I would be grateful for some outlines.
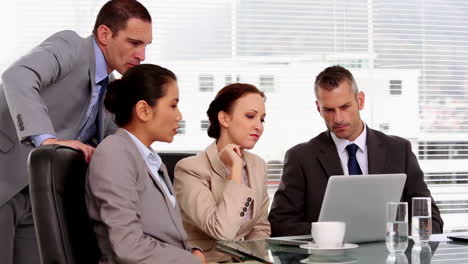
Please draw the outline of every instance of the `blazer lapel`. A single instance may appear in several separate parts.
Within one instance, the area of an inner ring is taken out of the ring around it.
[[[176,201],[176,205],[175,208],[158,180],[154,177],[160,175],[154,175],[148,167],[146,163],[141,156],[141,155],[134,143],[128,134],[122,129],[118,129],[116,134],[120,136],[125,137],[130,144],[130,146],[133,150],[135,156],[137,156],[140,163],[140,166],[144,167],[147,174],[144,176],[150,177],[151,180],[161,193],[168,208],[171,218],[179,233],[181,240],[187,249],[186,239],[187,237],[181,221],[181,216],[179,212],[179,208]],[[163,163],[160,168],[163,173],[163,178],[171,194],[175,193],[170,182],[167,171],[166,167]]]
[[[322,166],[325,171],[328,178],[334,175],[344,175],[343,171],[338,153],[337,152],[336,146],[333,141],[331,137],[330,132],[327,131],[322,134],[320,140],[320,154],[317,156]]]
[[[217,142],[213,142],[212,144],[207,147],[206,152],[208,159],[210,162],[213,169],[217,175],[224,179],[225,179],[227,175],[225,174],[227,173],[226,168],[220,158],[216,143]]]
[[[146,165],[146,163],[144,163],[147,169],[148,175],[151,179],[154,184],[155,184],[162,194],[166,203],[172,218],[174,220],[176,212],[174,209],[174,205],[173,207],[171,200],[169,198],[158,180],[156,180],[155,176],[159,177],[159,175],[154,175]],[[173,187],[169,185],[167,186],[171,193],[173,192],[172,188]],[[165,171],[165,166],[164,169],[163,174],[167,174],[167,171]],[[161,166],[160,170],[163,169]]]
[[[367,137],[366,142],[367,146],[368,164],[368,168],[369,174],[380,174],[385,172],[385,165],[387,152],[387,148],[385,144],[378,138],[374,130],[367,128]]]
[[[179,233],[181,240],[187,249],[186,238],[186,234],[181,221],[181,215],[178,208],[177,201],[175,207],[173,205],[160,183],[154,176],[155,176],[146,165],[149,176],[153,182],[161,192],[163,196],[169,211],[171,218]],[[160,168],[160,171],[162,171],[164,181],[171,194],[175,193],[172,187],[172,184],[167,184],[170,183],[166,167],[163,163]]]
[[[78,136],[81,125],[85,120],[86,119],[86,115],[87,109],[88,109],[91,102],[92,89],[93,89],[95,84],[96,62],[94,50],[93,37],[91,36],[87,38],[86,38],[83,43],[84,47],[90,52],[89,55],[89,69],[88,73],[89,83],[87,91],[88,101],[88,103],[82,107],[81,114],[81,118],[80,122],[76,124],[75,135],[74,139],[75,138],[79,137]]]
[[[171,212],[171,216],[175,225],[177,228],[180,235],[185,248],[188,248],[187,242],[186,240],[187,236],[184,228],[180,219],[182,219],[181,212],[176,199],[176,206],[174,207],[170,206],[169,211]],[[175,196],[174,193],[175,193],[167,171],[167,168],[164,163],[162,163],[160,169],[160,171],[162,171],[164,181],[171,194]],[[166,200],[169,200],[168,196]],[[172,203],[169,204],[172,205]]]
[[[254,159],[250,153],[246,151],[244,151],[244,157],[246,164],[247,175],[249,183],[249,187],[253,190],[255,191],[255,199],[253,203],[252,204],[252,219],[257,216],[256,215],[256,209],[259,208],[261,200],[262,197],[258,195],[259,193],[257,190],[261,189],[261,182],[257,182],[262,178],[257,175],[259,169],[257,168],[257,164],[255,164]]]
[[[171,194],[175,194],[174,193],[173,187],[168,175],[167,168],[164,163],[162,163],[160,169],[160,170],[162,173],[163,179],[169,190]]]

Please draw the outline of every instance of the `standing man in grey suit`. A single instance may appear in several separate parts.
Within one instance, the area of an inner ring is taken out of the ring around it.
[[[10,66],[2,75],[3,83],[0,87],[0,225],[0,264],[19,263],[39,263],[39,260],[29,195],[26,167],[27,157],[31,149],[40,145],[55,144],[68,146],[83,151],[86,161],[89,161],[96,145],[107,135],[113,133],[116,128],[109,114],[102,108],[103,95],[106,89],[110,73],[115,70],[122,74],[145,59],[145,48],[152,40],[151,16],[142,4],[134,0],[113,0],[106,3],[101,9],[97,17],[92,36],[83,39],[73,31],[62,31],[53,35]]]
[[[363,92],[359,90],[352,74],[346,69],[340,66],[333,66],[325,69],[316,77],[315,86],[316,106],[328,129],[309,141],[295,146],[288,150],[285,157],[283,173],[279,188],[274,197],[269,218],[272,229],[272,236],[283,236],[311,234],[311,223],[318,220],[323,199],[329,177],[333,175],[346,175],[390,173],[407,173],[407,178],[401,200],[407,202],[411,206],[411,197],[431,197],[416,158],[411,149],[410,142],[400,137],[386,135],[380,132],[367,127],[360,117],[360,111],[364,108],[365,96]],[[434,233],[441,233],[443,229],[443,222],[436,204],[432,198],[432,227]]]

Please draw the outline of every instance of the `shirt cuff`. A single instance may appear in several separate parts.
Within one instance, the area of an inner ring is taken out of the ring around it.
[[[43,134],[39,135],[34,135],[29,137],[32,142],[36,148],[37,147],[39,146],[47,139],[52,138],[56,138],[56,136],[51,134]]]

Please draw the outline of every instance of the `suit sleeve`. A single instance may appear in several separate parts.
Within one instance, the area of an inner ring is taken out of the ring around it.
[[[44,88],[58,80],[63,75],[71,71],[79,53],[79,49],[78,44],[81,39],[77,34],[71,31],[62,31],[50,37],[29,53],[18,60],[3,73],[2,79],[8,106],[17,131],[19,140],[22,141],[33,135],[50,134],[54,135],[56,134],[48,114],[48,110],[43,101],[41,94]]]
[[[205,170],[196,169],[200,166],[191,162],[190,158],[180,161],[176,166],[174,187],[179,204],[182,210],[198,228],[216,240],[233,240],[240,228],[243,218],[243,209],[249,198],[253,199],[254,191],[245,185],[236,183],[231,180],[226,180],[220,201],[216,201],[210,188],[210,183],[208,179],[212,176],[208,168]]]
[[[268,238],[271,234],[271,229],[270,224],[268,220],[269,198],[267,190],[267,184],[266,165],[264,161],[262,161],[264,170],[263,174],[265,179],[262,187],[262,200],[260,210],[261,215],[258,221],[249,233],[245,237],[246,240],[258,240]]]
[[[305,219],[305,204],[304,200],[306,189],[305,175],[300,163],[300,155],[293,150],[289,150],[285,156],[285,161],[281,181],[273,201],[269,218],[271,224],[272,234],[273,237],[280,236],[289,236],[310,234],[311,223]]]
[[[94,203],[94,207],[97,208],[97,221],[106,228],[106,233],[108,234],[111,248],[119,263],[131,264],[144,263],[199,263],[198,259],[189,252],[183,249],[161,241],[156,238],[146,235],[143,231],[143,227],[138,215],[140,210],[138,206],[139,200],[137,182],[138,169],[134,158],[120,146],[112,146],[111,148],[101,149],[98,148],[93,156],[88,172],[89,190],[88,197],[89,195],[88,203]]]
[[[411,214],[412,206],[412,197],[431,197],[432,211],[432,229],[433,233],[443,233],[443,221],[440,215],[440,212],[424,180],[424,174],[419,165],[415,155],[412,151],[410,142],[406,140],[406,170],[407,178],[404,198],[407,203],[408,201],[408,213]]]

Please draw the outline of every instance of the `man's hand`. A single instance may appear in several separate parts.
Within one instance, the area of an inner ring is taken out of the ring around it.
[[[85,157],[85,161],[88,163],[90,162],[93,152],[94,154],[95,148],[93,147],[85,144],[80,141],[76,140],[59,140],[54,138],[51,138],[44,140],[41,145],[49,145],[54,144],[66,146],[73,148],[77,150],[82,151]]]
[[[206,258],[204,253],[198,249],[195,249],[191,251],[192,254],[198,258],[199,258],[202,264],[207,264]]]

